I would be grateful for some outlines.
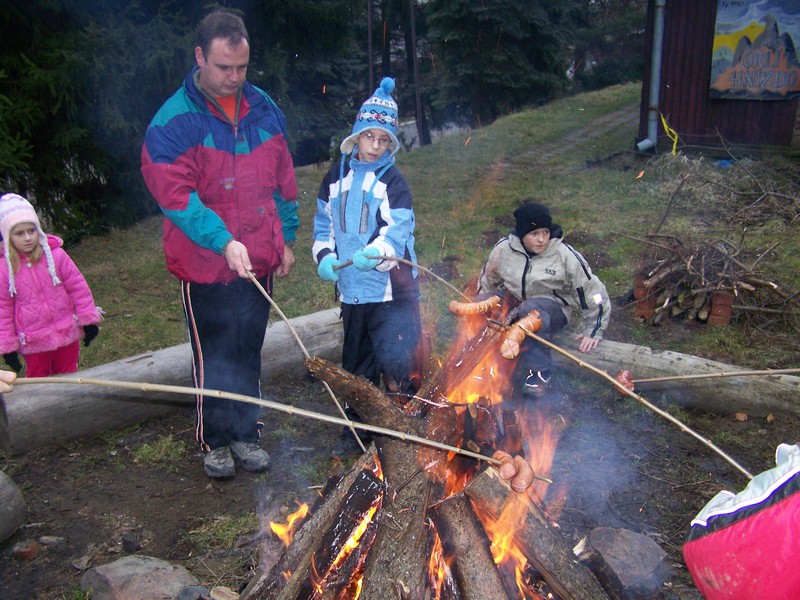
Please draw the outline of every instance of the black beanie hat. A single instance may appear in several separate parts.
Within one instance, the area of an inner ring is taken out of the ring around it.
[[[548,208],[540,204],[532,202],[526,202],[516,209],[513,214],[516,220],[515,232],[518,237],[522,238],[531,231],[541,228],[546,228],[552,231],[553,222]]]

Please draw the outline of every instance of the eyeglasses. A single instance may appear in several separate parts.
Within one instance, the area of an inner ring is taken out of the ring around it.
[[[372,132],[367,131],[363,133],[362,132],[361,137],[365,139],[368,144],[374,144],[377,140],[379,147],[384,148],[388,147],[392,142],[391,138],[385,136],[379,137],[375,136]]]

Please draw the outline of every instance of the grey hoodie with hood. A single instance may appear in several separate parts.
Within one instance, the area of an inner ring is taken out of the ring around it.
[[[479,294],[485,294],[500,291],[508,291],[521,301],[539,297],[553,299],[560,304],[568,320],[572,322],[575,311],[583,316],[583,327],[581,331],[585,336],[601,339],[609,323],[611,306],[606,287],[594,274],[582,255],[561,239],[561,230],[556,228],[546,250],[540,254],[532,254],[526,251],[520,238],[513,232],[496,244],[482,270],[479,282]]]

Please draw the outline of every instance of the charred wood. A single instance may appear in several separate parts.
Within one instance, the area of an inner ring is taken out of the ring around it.
[[[319,544],[323,535],[333,524],[338,517],[339,506],[363,470],[372,470],[376,463],[376,451],[374,446],[370,446],[365,454],[358,460],[318,506],[296,533],[292,542],[284,551],[276,563],[267,570],[260,568],[242,593],[239,600],[273,600],[285,586],[287,579],[284,573],[296,573],[301,567],[302,561],[308,558]]]
[[[590,570],[577,561],[565,539],[551,524],[542,510],[533,503],[527,496],[514,493],[506,483],[501,480],[496,470],[489,467],[470,481],[465,488],[465,492],[475,506],[493,519],[499,519],[505,509],[514,503],[524,503],[524,517],[516,525],[514,537],[522,552],[533,567],[562,600],[607,600],[608,596]]]
[[[307,565],[293,573],[282,592],[277,596],[278,600],[303,600],[313,598],[318,589],[327,589],[330,580],[335,580],[338,572],[339,558],[347,549],[347,543],[368,517],[371,510],[377,506],[383,491],[383,483],[367,470],[362,470],[346,495],[338,505],[339,518],[334,521],[333,525],[325,531],[318,544],[308,557]],[[346,577],[343,584],[346,585],[350,577]],[[337,590],[332,590],[334,598]]]

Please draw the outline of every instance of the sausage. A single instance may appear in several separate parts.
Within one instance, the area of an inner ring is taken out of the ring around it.
[[[529,488],[533,482],[534,478],[534,471],[530,464],[522,457],[518,455],[513,457],[509,454],[499,450],[494,453],[493,458],[503,463],[497,468],[501,478],[506,481],[510,480],[511,489],[518,493],[523,492]]]
[[[479,314],[483,314],[491,310],[499,304],[500,300],[499,296],[493,295],[487,299],[479,302],[460,302],[453,300],[448,305],[448,310],[453,314],[458,316]]]
[[[506,334],[501,346],[501,355],[507,359],[512,359],[517,357],[520,352],[520,345],[527,335],[526,331],[536,333],[541,327],[542,321],[537,310],[532,310],[530,313],[512,325]]]
[[[622,370],[616,375],[615,380],[624,388],[629,391],[633,392],[635,386],[632,372],[628,370]],[[619,390],[621,395],[628,396],[621,390]]]

